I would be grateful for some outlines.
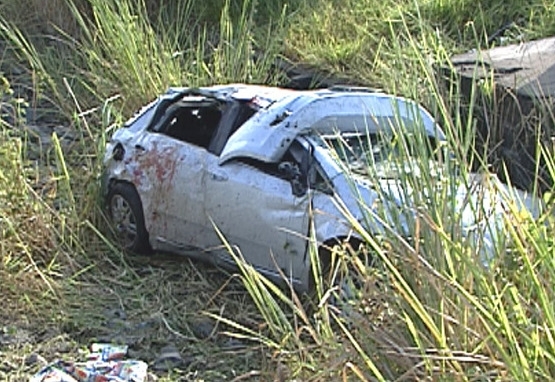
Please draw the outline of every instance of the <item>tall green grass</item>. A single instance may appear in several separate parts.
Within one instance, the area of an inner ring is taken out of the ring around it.
[[[523,41],[553,35],[553,6],[551,2],[541,0],[524,3],[517,1],[494,1],[477,3],[465,0],[447,0],[420,1],[410,0],[396,1],[388,0],[377,3],[372,0],[349,0],[345,1],[324,1],[307,7],[298,12],[303,16],[297,18],[290,28],[285,44],[287,55],[322,68],[347,75],[361,82],[395,92],[400,84],[408,83],[402,76],[414,57],[413,48],[404,45],[410,37],[423,44],[420,48],[423,55],[430,59],[440,52],[424,45],[433,41],[442,46],[451,54],[477,48],[488,48],[502,43],[499,39],[487,43],[491,37],[501,33],[506,39],[504,43]],[[418,64],[414,69],[419,70]]]
[[[194,87],[214,83],[238,82],[259,83],[276,81],[269,69],[278,51],[284,14],[279,13],[266,30],[255,26],[256,2],[252,1],[243,2],[238,14],[234,14],[230,1],[224,1],[220,10],[219,26],[209,29],[195,20],[195,2],[189,1],[167,4],[161,8],[157,17],[149,15],[145,1],[90,1],[92,9],[91,20],[82,15],[77,7],[72,5],[72,9],[84,35],[76,46],[77,59],[75,65],[82,63],[86,66],[83,72],[77,73],[77,77],[91,93],[101,99],[125,91],[122,98],[125,112],[133,111],[171,86],[187,86]],[[264,54],[255,60],[255,48],[264,47]]]
[[[553,294],[551,286],[554,275],[554,260],[552,203],[545,206],[544,213],[537,221],[521,210],[519,203],[505,197],[506,210],[491,228],[497,235],[493,257],[485,259],[481,249],[485,239],[480,231],[471,239],[463,233],[461,211],[452,194],[459,186],[478,199],[478,205],[473,214],[479,221],[486,213],[481,204],[483,197],[470,180],[468,158],[475,158],[482,173],[480,183],[486,191],[500,195],[503,188],[494,176],[489,174],[483,159],[472,155],[472,115],[461,115],[457,88],[448,89],[448,96],[435,74],[434,59],[445,58],[448,50],[434,34],[413,35],[408,24],[403,24],[401,33],[391,27],[389,57],[396,59],[397,72],[389,74],[392,88],[430,106],[447,134],[450,148],[461,167],[455,168],[444,156],[443,169],[447,177],[438,193],[436,176],[429,171],[427,147],[422,137],[415,136],[418,162],[412,162],[413,170],[399,177],[401,186],[415,203],[403,217],[409,216],[409,240],[399,233],[399,225],[393,225],[385,234],[375,235],[375,231],[351,218],[351,222],[366,244],[366,249],[378,259],[370,269],[348,250],[337,248],[337,267],[348,268],[365,281],[356,298],[340,305],[328,297],[336,292],[325,289],[321,291],[317,309],[310,315],[294,294],[275,289],[243,264],[244,282],[271,328],[260,340],[272,347],[285,359],[289,360],[295,377],[305,380],[421,380],[546,380],[555,372],[555,349],[553,339]],[[407,142],[400,138],[398,155],[390,159],[399,166],[406,162],[408,153]],[[553,153],[542,143],[538,143],[538,155],[543,155],[548,163],[553,163]],[[237,328],[250,337],[254,334],[244,328]],[[318,248],[312,249],[313,260],[317,258]],[[383,194],[388,193],[375,182],[377,189]],[[361,207],[370,210],[361,199]],[[392,63],[380,62],[385,67]]]
[[[2,83],[0,109],[2,113],[0,121],[0,188],[0,219],[1,225],[0,246],[1,250],[0,275],[3,280],[1,290],[6,310],[15,317],[22,312],[38,322],[48,321],[51,314],[55,314],[56,306],[52,303],[61,296],[60,282],[77,271],[79,260],[73,257],[74,254],[83,254],[82,248],[73,244],[81,241],[79,221],[71,215],[77,214],[77,204],[74,199],[74,190],[67,186],[68,175],[59,140],[54,135],[52,155],[57,164],[49,168],[39,167],[33,159],[33,145],[37,145],[37,137],[25,127],[24,112],[26,105],[21,99],[15,97],[8,81],[2,76]]]

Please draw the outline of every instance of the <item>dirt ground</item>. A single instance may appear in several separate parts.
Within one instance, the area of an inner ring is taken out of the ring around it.
[[[159,255],[154,258],[133,260],[127,270],[137,273],[138,277],[133,283],[124,278],[119,280],[104,276],[96,285],[83,283],[77,288],[70,288],[60,306],[44,313],[58,316],[54,319],[50,317],[37,318],[36,313],[19,310],[16,314],[4,311],[0,315],[0,380],[11,381],[26,380],[46,365],[56,360],[79,361],[86,357],[88,347],[93,343],[109,343],[129,346],[128,358],[143,360],[149,364],[149,380],[173,381],[274,380],[271,372],[273,361],[258,343],[236,339],[227,334],[228,328],[209,315],[231,318],[253,329],[260,326],[250,300],[238,279],[211,267],[166,255]]]

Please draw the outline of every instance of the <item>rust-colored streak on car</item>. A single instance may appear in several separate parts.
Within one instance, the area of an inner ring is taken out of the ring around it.
[[[142,187],[143,170],[139,166],[135,165],[131,167],[127,162],[126,165],[130,166],[131,168],[130,170],[133,181],[133,182],[138,188]]]
[[[164,211],[168,208],[169,202],[169,190],[176,186],[173,183],[179,159],[178,146],[159,144],[159,142],[152,141],[150,151],[144,155],[139,156],[136,166],[132,172],[135,183],[138,187],[151,188],[154,192],[151,193],[150,204],[151,202],[151,221],[157,221],[159,216],[158,211]],[[164,226],[163,231],[167,231],[167,221],[163,220],[158,223]]]
[[[176,154],[178,148],[174,146],[169,146],[159,147],[158,142],[153,141],[152,144],[152,149],[145,155],[139,156],[137,159],[137,163],[131,170],[134,182],[140,187],[143,183],[144,178],[148,176],[151,181],[156,181],[159,185],[168,186],[171,184],[179,158]]]
[[[176,154],[176,147],[167,146],[160,149],[157,146],[156,150],[155,155],[150,155],[146,160],[145,164],[152,166],[154,171],[155,180],[164,185],[170,185],[172,181],[175,171],[176,163],[178,159],[175,154]]]

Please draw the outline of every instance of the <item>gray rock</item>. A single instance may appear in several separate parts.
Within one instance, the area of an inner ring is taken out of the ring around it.
[[[176,346],[172,344],[170,344],[161,349],[160,354],[153,364],[153,369],[157,371],[169,371],[176,368],[181,367],[186,367],[185,360],[184,360]]]
[[[189,324],[190,328],[196,338],[200,339],[207,339],[212,336],[215,328],[215,324],[210,320],[205,318],[203,319],[196,319]]]
[[[32,353],[26,357],[24,363],[25,361],[25,365],[30,366],[39,365],[37,366],[42,367],[47,366],[48,362],[45,358],[40,355],[36,353]]]

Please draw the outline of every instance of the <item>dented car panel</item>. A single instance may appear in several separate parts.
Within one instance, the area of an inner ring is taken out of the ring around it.
[[[207,222],[202,220],[205,216],[202,207],[204,194],[201,183],[189,183],[187,179],[196,178],[201,179],[204,159],[202,153],[195,153],[195,148],[186,147],[178,142],[169,142],[160,136],[149,134],[142,134],[128,150],[128,154],[123,161],[114,161],[113,168],[108,168],[113,178],[133,184],[141,196],[144,212],[145,226],[152,239],[160,244],[154,246],[162,250],[170,250],[176,248],[187,248],[195,244],[199,234],[204,231]],[[183,193],[184,184],[187,184],[188,193]],[[185,237],[184,232],[188,233]]]
[[[131,240],[133,250],[151,249],[169,251],[212,261],[224,265],[233,265],[233,260],[223,245],[216,227],[230,244],[239,248],[245,260],[270,277],[278,281],[283,273],[300,292],[309,288],[311,273],[308,238],[315,238],[318,244],[357,236],[344,216],[346,212],[376,235],[392,227],[403,236],[410,236],[409,223],[415,212],[411,199],[411,192],[394,179],[383,179],[376,184],[347,172],[331,149],[321,143],[324,136],[346,137],[354,134],[363,137],[394,133],[395,129],[421,134],[441,144],[446,137],[428,112],[413,101],[389,95],[361,90],[335,90],[297,91],[250,85],[234,84],[200,88],[172,88],[141,110],[113,135],[104,158],[105,190],[109,210],[116,204],[127,212],[117,223],[113,212],[109,211],[118,233]],[[477,223],[474,214],[462,220],[468,236],[480,236],[489,244],[497,241],[490,219],[499,219],[500,204],[493,197],[485,199],[486,223]],[[476,206],[477,201],[461,192],[457,197],[464,215]],[[532,202],[522,207],[533,210]]]
[[[205,211],[215,226],[224,233],[228,241],[239,248],[245,260],[268,273],[276,273],[279,269],[296,280],[305,269],[304,256],[307,244],[309,221],[309,200],[307,196],[299,197],[292,196],[290,182],[274,176],[262,176],[261,171],[252,165],[238,161],[231,161],[220,167],[216,158],[212,158],[208,165],[205,187]],[[211,238],[205,242],[214,247],[221,246],[221,240],[214,230],[209,230]],[[218,259],[223,262],[231,260],[225,248],[218,253]]]

